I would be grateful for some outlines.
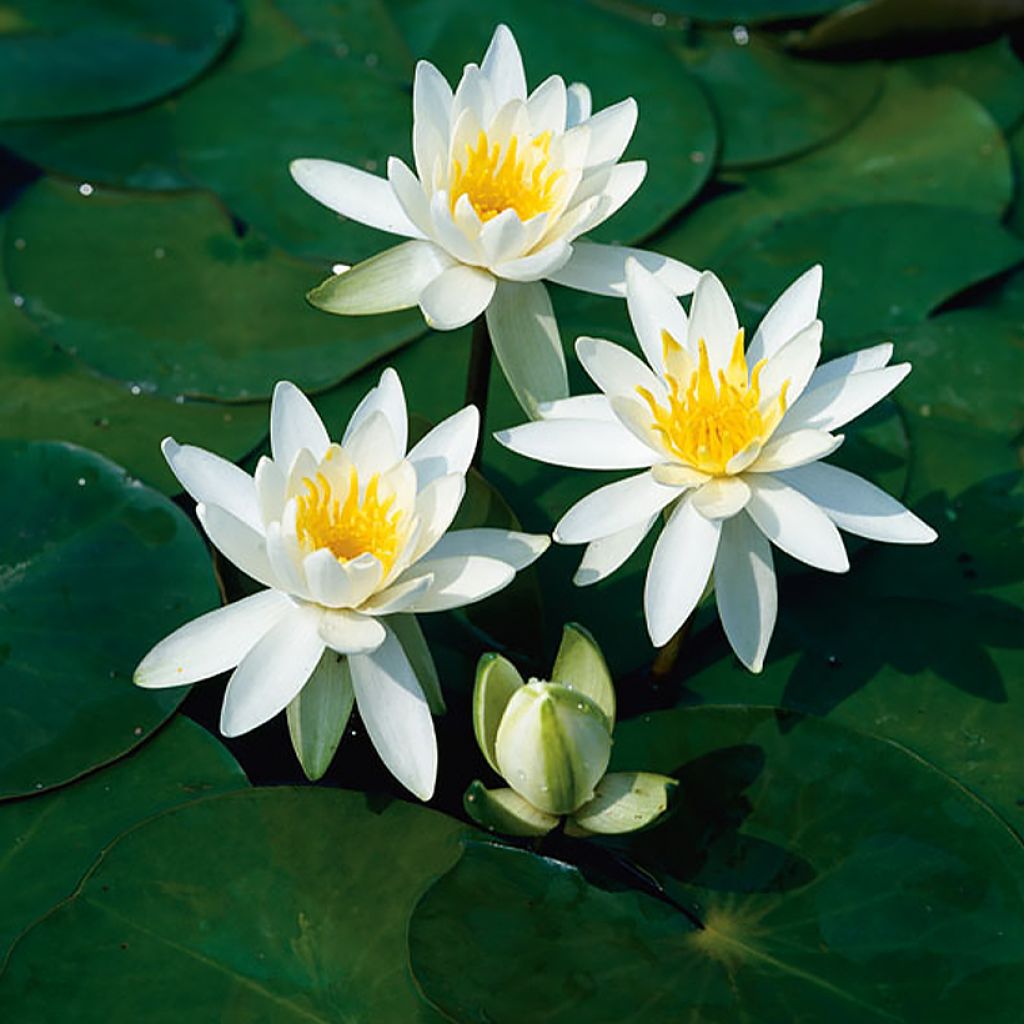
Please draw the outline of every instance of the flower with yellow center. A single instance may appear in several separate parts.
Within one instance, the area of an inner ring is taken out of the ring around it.
[[[907,364],[888,366],[894,347],[887,343],[819,365],[823,324],[816,318],[822,271],[816,266],[797,279],[769,309],[747,349],[729,296],[713,273],[701,274],[689,312],[638,263],[627,266],[627,307],[646,362],[611,341],[578,338],[577,355],[602,393],[571,398],[541,407],[545,419],[498,433],[498,440],[519,453],[554,464],[589,469],[643,469],[642,473],[602,487],[571,507],[554,528],[555,541],[588,545],[575,579],[578,586],[597,582],[625,563],[663,512],[667,522],[655,546],[646,581],[644,603],[648,629],[655,646],[665,645],[694,609],[711,582],[726,635],[738,657],[753,671],[761,671],[776,617],[777,599],[771,544],[813,566],[840,573],[850,568],[838,528],[873,539],[902,543],[927,543],[936,537],[932,529],[880,489],[842,469],[820,462],[843,442],[834,431],[882,399],[910,372]]]
[[[167,439],[162,448],[174,474],[197,502],[197,515],[214,547],[266,589],[184,625],[149,652],[135,671],[135,683],[152,688],[185,685],[232,669],[221,716],[221,730],[231,737],[251,730],[286,708],[293,743],[303,768],[312,779],[324,774],[355,702],[375,748],[394,775],[417,796],[428,800],[433,790],[438,756],[430,711],[443,708],[436,671],[415,615],[472,604],[505,586],[547,547],[547,538],[495,529],[448,531],[465,491],[464,477],[477,441],[479,417],[472,405],[444,421],[407,452],[407,414],[401,383],[393,370],[387,370],[354,412],[340,443],[332,443],[316,411],[298,389],[282,381],[275,390],[271,413],[271,458],[260,459],[253,477],[212,453]]]
[[[643,161],[620,162],[637,122],[637,103],[629,98],[592,115],[588,87],[552,75],[528,94],[522,59],[511,31],[499,25],[480,65],[467,64],[455,91],[431,63],[420,61],[414,79],[412,146],[416,171],[394,156],[388,162],[386,180],[349,165],[318,159],[298,159],[290,167],[296,182],[319,202],[344,216],[410,239],[326,280],[308,296],[313,304],[334,314],[361,315],[419,306],[429,325],[440,330],[456,329],[484,314],[495,351],[517,399],[532,417],[539,403],[568,395],[566,366],[544,280],[600,294],[624,295],[626,258],[637,258],[677,294],[689,294],[698,279],[695,271],[678,261],[640,250],[588,242],[582,237],[617,211],[641,185],[647,169]]]

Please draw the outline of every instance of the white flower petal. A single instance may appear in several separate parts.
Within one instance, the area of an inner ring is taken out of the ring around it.
[[[584,223],[565,236],[571,240],[591,230],[611,217],[634,195],[645,179],[647,171],[646,161],[629,161],[586,172],[573,197],[574,207],[593,191],[600,203],[594,213]]]
[[[688,335],[688,318],[682,306],[672,291],[647,270],[637,261],[630,259],[626,265],[626,293],[628,312],[640,345],[649,364],[661,375],[665,372],[663,332],[667,331],[672,338],[682,346],[686,346]]]
[[[266,586],[281,590],[277,576],[272,569],[267,554],[266,537],[217,505],[208,506],[201,503],[196,508],[197,516],[211,542],[221,554],[247,575]]]
[[[752,493],[746,509],[757,526],[775,545],[795,558],[808,564],[832,572],[846,572],[850,567],[840,534],[825,512],[800,492],[769,475],[747,477]]]
[[[490,82],[495,104],[499,107],[510,100],[526,100],[526,82],[522,59],[513,34],[504,24],[498,24],[481,64],[481,71]]]
[[[816,264],[790,284],[768,310],[751,340],[747,355],[748,365],[752,366],[763,358],[770,358],[796,335],[816,319],[822,284],[822,267]]]
[[[894,352],[893,342],[886,342],[832,360],[819,366],[812,376],[809,387],[815,387],[833,380],[845,377],[852,373],[858,373],[887,366]]]
[[[586,372],[600,389],[611,398],[622,397],[636,398],[639,387],[644,388],[657,399],[662,400],[666,397],[665,385],[646,363],[624,347],[604,339],[583,336],[577,339],[575,347],[577,356]]]
[[[549,276],[549,280],[565,286],[600,295],[625,296],[625,262],[632,257],[658,278],[677,295],[690,294],[700,276],[694,269],[672,258],[634,248],[579,241],[574,244],[572,257],[562,269]]]
[[[350,656],[349,665],[360,716],[377,753],[396,779],[421,800],[429,800],[433,794],[437,770],[437,746],[431,714],[419,682],[397,638],[390,629],[384,643],[372,654]]]
[[[518,571],[530,565],[550,547],[550,539],[547,535],[530,534],[497,528],[482,527],[447,532],[430,551],[431,558],[445,558],[459,556],[477,555],[501,561]]]
[[[735,475],[744,471],[756,461],[764,444],[760,439],[753,440],[744,448],[733,456],[726,464],[726,474]]]
[[[636,100],[630,97],[592,115],[585,123],[589,129],[591,137],[587,157],[587,166],[594,166],[615,161],[621,157],[635,130],[638,114]]]
[[[843,435],[833,435],[828,432],[810,429],[802,429],[773,438],[761,451],[758,457],[748,468],[748,472],[759,473],[772,472],[794,468],[826,457],[837,449],[844,439]]]
[[[345,217],[384,231],[412,238],[422,238],[423,234],[406,214],[387,180],[348,165],[329,160],[304,158],[291,161],[290,168],[292,177],[301,188],[319,202]]]
[[[558,75],[551,75],[535,88],[528,98],[526,105],[532,131],[535,137],[547,131],[553,134],[562,132],[566,129],[567,93],[563,79]]]
[[[180,627],[151,649],[135,669],[134,684],[146,688],[160,688],[184,685],[212,677],[236,667],[262,636],[272,628],[293,605],[286,596],[275,590],[265,590],[205,614]]]
[[[679,489],[658,483],[649,471],[603,486],[580,499],[561,518],[552,532],[556,542],[564,544],[587,543],[619,532],[649,519],[681,495]]]
[[[372,617],[351,611],[338,609],[321,612],[319,623],[319,635],[325,645],[340,654],[362,654],[369,653],[379,648],[386,638],[385,628]]]
[[[821,507],[837,526],[851,533],[878,541],[913,544],[930,543],[938,536],[934,530],[887,493],[868,481],[845,470],[827,464],[815,463],[780,473],[779,477]]]
[[[749,486],[741,478],[725,476],[712,479],[694,491],[690,499],[695,509],[704,517],[710,519],[729,519],[744,509],[750,499],[751,493]]]
[[[317,603],[327,608],[349,608],[355,605],[356,590],[353,580],[331,550],[326,548],[322,548],[305,556],[302,560],[302,568],[310,596]]]
[[[566,128],[571,128],[590,118],[592,109],[592,97],[588,86],[581,82],[573,82],[567,88],[567,105]]]
[[[316,461],[322,459],[331,442],[321,419],[309,399],[294,385],[286,381],[280,381],[275,387],[272,400],[270,430],[271,451],[275,462],[282,467],[290,467],[297,453],[302,449],[308,450]]]
[[[413,561],[418,560],[431,549],[448,529],[458,510],[465,492],[465,479],[462,473],[455,473],[437,478],[419,491],[416,502],[416,515],[420,522],[421,529],[413,556]]]
[[[488,78],[477,65],[470,63],[465,66],[462,75],[454,93],[451,116],[453,126],[457,127],[464,112],[472,113],[477,123],[482,126],[490,123],[499,105],[495,103],[493,92]],[[460,134],[453,129],[452,136],[453,144]]]
[[[392,630],[398,639],[422,688],[431,712],[435,715],[444,714],[446,709],[437,668],[415,614],[400,614],[389,617],[388,628]]]
[[[432,173],[436,163],[448,160],[446,148],[451,125],[452,91],[445,77],[429,62],[421,60],[416,65],[413,90],[413,144],[416,167],[421,181],[432,191]]]
[[[318,630],[320,614],[310,607],[293,606],[248,652],[229,679],[221,712],[220,727],[224,736],[234,737],[255,729],[282,711],[301,689],[317,666],[324,649]]]
[[[495,278],[486,271],[463,265],[456,265],[443,272],[422,292],[419,302],[425,318],[430,326],[439,330],[452,330],[466,325],[482,313],[491,301],[496,285]]]
[[[752,672],[760,673],[775,624],[777,613],[777,589],[770,544],[746,515],[738,515],[725,522],[714,566],[714,592],[721,622],[730,645],[742,663]]]
[[[827,381],[823,384],[810,386],[801,397],[788,411],[779,429],[780,433],[805,428],[831,431],[845,424],[876,404],[889,394],[910,372],[910,364],[897,364],[879,369],[860,372]]]
[[[253,478],[231,462],[203,449],[189,445],[180,445],[169,436],[162,441],[161,450],[173,473],[184,488],[196,502],[219,505],[256,530],[262,532],[263,524]]]
[[[393,584],[373,595],[361,606],[361,610],[373,616],[385,616],[404,612],[414,604],[416,600],[433,585],[433,576],[429,574],[415,576]]]
[[[416,471],[418,486],[421,490],[438,477],[450,474],[465,474],[469,467],[478,440],[480,416],[476,406],[468,406],[449,417],[430,430],[409,452],[407,458]]]
[[[425,238],[431,231],[432,225],[429,200],[421,182],[407,165],[401,159],[392,156],[388,158],[387,175],[391,188],[408,218],[419,230]]]
[[[816,320],[777,350],[764,367],[759,380],[764,405],[773,405],[785,383],[787,407],[794,405],[806,387],[820,358],[823,327],[822,322]]]
[[[430,202],[431,218],[433,226],[433,235],[438,245],[442,247],[455,262],[471,266],[475,266],[483,263],[483,253],[476,240],[480,222],[467,195],[461,196],[455,208],[461,210],[460,223],[457,223],[446,191],[442,190],[433,195]],[[472,235],[467,237],[465,230],[471,224],[475,225]]]
[[[516,211],[510,208],[503,211],[485,223],[480,230],[478,241],[486,264],[493,269],[496,264],[516,259],[528,249],[524,244],[527,232]]]
[[[616,422],[616,415],[606,394],[581,395],[539,404],[538,411],[542,419],[592,419],[612,422]]]
[[[564,355],[551,302],[544,284],[540,282],[520,283],[501,281],[487,310],[486,319],[495,355],[515,396],[526,413],[536,417],[539,403],[565,398],[568,394],[568,381]]]
[[[407,448],[408,428],[408,415],[404,392],[399,376],[393,368],[389,367],[383,371],[378,384],[367,393],[353,412],[343,436],[342,445],[347,446],[352,436],[362,423],[376,412],[382,414],[389,423],[396,450],[399,458],[404,457]]]
[[[561,269],[572,256],[572,247],[565,238],[559,239],[528,255],[495,264],[490,268],[495,275],[503,279],[515,282],[538,282]]]
[[[704,271],[694,291],[688,326],[688,338],[686,346],[694,360],[698,358],[700,340],[705,342],[713,375],[717,377],[718,370],[727,367],[739,330],[739,325],[731,299],[720,280],[711,271]]]
[[[652,476],[661,483],[679,488],[691,488],[705,485],[711,478],[708,474],[688,466],[676,463],[660,463],[652,467]]]
[[[579,566],[573,578],[574,584],[581,587],[591,585],[605,578],[626,562],[646,536],[657,518],[656,514],[648,519],[609,536],[600,538],[590,543],[585,550]]]
[[[690,500],[684,499],[677,506],[657,541],[645,582],[644,605],[647,624],[653,644],[657,647],[664,646],[688,618],[702,596],[711,571],[719,541],[722,520],[708,520],[698,513]]]
[[[270,458],[261,455],[253,477],[262,524],[266,524],[280,519],[284,509],[286,481],[285,470]]]
[[[458,555],[436,559],[432,554],[415,565],[409,572],[416,573],[416,579],[421,575],[432,577],[430,586],[405,609],[417,613],[444,611],[477,602],[504,588],[514,577],[515,571],[511,565],[497,559],[476,555]]]
[[[413,240],[390,248],[323,282],[309,293],[309,301],[320,309],[343,315],[369,315],[409,308],[416,305],[424,289],[455,262],[444,250],[432,242]]]
[[[501,444],[522,455],[555,465],[586,469],[634,469],[649,468],[660,456],[641,442],[622,423],[588,420],[554,419],[535,422],[496,432],[494,436]]]
[[[267,556],[278,583],[279,588],[291,594],[304,599],[311,598],[302,563],[303,553],[294,532],[295,502],[291,501],[286,509],[285,516],[291,518],[291,529],[284,531],[281,522],[272,522],[267,526],[266,545]]]
[[[373,411],[361,420],[346,440],[345,451],[356,468],[361,485],[366,483],[373,475],[386,473],[402,458],[389,418],[381,411]]]

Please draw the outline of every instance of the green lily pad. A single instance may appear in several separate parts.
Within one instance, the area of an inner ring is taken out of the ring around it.
[[[130,480],[120,468],[100,456],[65,443],[0,441],[0,476],[4,481],[0,511],[5,524],[0,548],[0,797],[18,796],[59,785],[117,757],[139,744],[173,711],[185,695],[180,691],[145,691],[131,684],[132,671],[146,650],[174,628],[216,605],[218,596],[207,549],[186,516],[166,498]]]
[[[604,241],[632,242],[651,234],[696,195],[711,172],[718,140],[713,114],[698,83],[684,71],[661,38],[579,0],[560,3],[556,19],[552,17],[550,5],[542,0],[498,0],[483,6],[470,0],[401,0],[392,8],[413,52],[437,64],[450,81],[456,81],[466,63],[480,61],[496,24],[502,21],[512,29],[522,52],[529,86],[534,87],[550,74],[560,74],[566,82],[583,81],[590,87],[595,111],[632,95],[637,101],[640,113],[636,131],[624,158],[648,160],[648,174],[642,187],[612,219],[592,234]]]
[[[741,22],[754,23],[814,16],[828,12],[842,6],[848,0],[658,0],[657,7],[659,11],[674,13],[713,23],[724,23]],[[649,4],[638,4],[634,1],[635,6],[656,6],[653,2]]]
[[[1019,181],[1024,173],[1024,120],[1007,138],[1011,153],[1015,170]],[[1018,190],[1014,198],[1007,221],[1008,225],[1020,236],[1024,236],[1024,192]]]
[[[128,828],[164,809],[205,796],[247,787],[245,775],[223,745],[185,717],[177,717],[131,755],[74,783],[29,800],[5,803],[0,809],[0,847],[6,852],[0,860],[0,965],[5,959],[11,945],[22,932],[68,895],[107,845]]]
[[[630,840],[636,851],[660,853],[653,867],[669,893],[664,901],[639,892],[601,890],[568,865],[519,850],[472,843],[455,868],[428,890],[412,916],[409,945],[413,972],[428,998],[457,1021],[520,1022],[763,1021],[910,1021],[959,1022],[972,1014],[994,1024],[1016,1021],[1019,970],[1024,958],[1024,850],[990,811],[941,774],[891,744],[813,719],[783,718],[773,709],[698,709],[660,713],[620,726],[615,761],[671,772],[681,779],[678,813],[668,824]]]
[[[238,24],[237,8],[230,0],[180,0],[172,5],[155,0],[84,0],[70,5],[59,0],[7,0],[0,14],[0,121],[19,121],[101,113],[142,105],[182,87],[212,63],[233,38]]]
[[[417,336],[425,328],[417,311],[366,319],[325,317],[305,305],[304,291],[322,272],[285,256],[253,232],[237,237],[227,216],[211,197],[201,194],[160,197],[100,191],[84,197],[68,185],[47,181],[30,189],[9,213],[5,241],[5,271],[12,291],[23,297],[23,312],[38,324],[46,337],[103,375],[133,384],[145,393],[168,397],[212,397],[235,400],[266,397],[279,379],[288,378],[304,389],[318,389],[341,380],[372,360]]]
[[[265,405],[227,405],[197,401],[166,401],[94,375],[71,356],[43,340],[37,328],[7,299],[0,298],[0,368],[6,385],[0,393],[0,438],[44,440],[60,438],[104,454],[140,480],[170,495],[182,490],[160,451],[160,440],[169,435],[209,447],[230,459],[237,459],[256,446],[268,430],[269,408]]]
[[[883,82],[878,65],[872,63],[834,64],[792,58],[763,36],[739,36],[727,31],[706,31],[689,34],[677,49],[687,67],[708,91],[718,120],[722,138],[718,164],[725,169],[777,162],[816,147],[841,134],[862,117],[879,94]]]
[[[150,1023],[223,1020],[291,1022],[384,1021],[434,1024],[442,1019],[421,1000],[409,972],[406,942],[407,918],[422,889],[455,861],[466,827],[454,819],[396,800],[382,806],[363,794],[325,789],[274,788],[234,793],[193,802],[160,815],[117,839],[74,895],[17,942],[0,981],[0,1001],[14,1019],[42,1023],[66,1020],[69,1004],[81,1024],[142,1019]]]

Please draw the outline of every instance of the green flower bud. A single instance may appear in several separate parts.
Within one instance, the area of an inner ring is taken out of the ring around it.
[[[569,814],[593,798],[595,787],[607,770],[611,749],[611,731],[607,717],[597,704],[588,697],[560,684],[532,680],[512,693],[498,726],[495,747],[496,759],[501,774],[513,789],[537,809],[553,815]]]

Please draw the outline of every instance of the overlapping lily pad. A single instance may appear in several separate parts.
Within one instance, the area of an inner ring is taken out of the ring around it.
[[[0,847],[5,851],[0,863],[4,885],[0,886],[0,965],[16,937],[69,894],[106,846],[127,828],[172,806],[214,794],[246,787],[245,775],[226,749],[211,735],[184,717],[177,717],[131,755],[68,786],[29,799],[7,803],[0,807]]]
[[[217,591],[206,547],[184,515],[169,500],[129,479],[119,467],[97,455],[65,443],[0,441],[0,477],[4,482],[0,504],[4,526],[0,546],[0,797],[18,796],[55,786],[116,758],[142,741],[173,711],[184,695],[181,691],[144,691],[131,684],[133,668],[149,647],[176,626],[217,605]]]
[[[238,25],[237,10],[232,0],[178,0],[170,5],[159,0],[83,0],[71,5],[55,0],[7,0],[0,14],[0,121],[19,121],[107,112],[142,105],[177,89],[202,72],[230,42]]]
[[[46,337],[102,374],[132,384],[149,395],[245,399],[267,397],[278,379],[286,378],[309,390],[329,386],[425,330],[418,311],[365,319],[328,317],[306,306],[303,293],[323,273],[319,268],[290,259],[252,231],[239,237],[222,208],[206,194],[159,197],[100,191],[84,196],[70,186],[49,181],[33,187],[9,214],[5,240],[5,270],[11,289],[23,298],[23,312],[37,323]],[[96,273],[102,273],[102,287],[95,286]],[[140,273],[147,286],[139,288]]]
[[[434,1024],[442,1019],[421,1000],[409,972],[405,935],[409,913],[425,886],[454,862],[467,827],[449,817],[399,801],[381,804],[362,794],[334,790],[277,788],[231,794],[198,801],[168,812],[127,833],[111,847],[74,896],[20,939],[0,980],[0,1001],[17,1020],[64,1021],[70,1004],[80,1024],[139,1019],[154,1023],[224,1019],[321,1022],[364,1020]]]
[[[634,854],[654,853],[648,862],[677,905],[635,892],[605,891],[568,866],[521,851],[473,843],[453,870],[427,892],[411,919],[410,942],[413,971],[427,996],[456,1020],[575,1022],[786,1020],[852,1022],[925,1020],[956,1023],[973,1014],[997,1024],[1016,1020],[1016,978],[1024,959],[1024,849],[988,810],[939,773],[894,746],[836,726],[767,709],[704,709],[661,713],[620,725],[614,756],[618,765],[638,762],[681,778],[679,810],[669,823],[632,841]]]

